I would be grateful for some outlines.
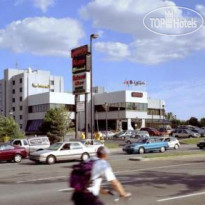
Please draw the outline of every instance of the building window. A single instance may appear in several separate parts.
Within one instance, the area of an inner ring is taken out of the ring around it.
[[[12,100],[13,104],[15,102],[15,98],[13,98]]]
[[[20,106],[20,110],[22,111],[23,107],[24,106]]]
[[[15,89],[14,90],[13,88],[12,93],[15,94]]]
[[[15,111],[15,107],[13,107],[12,110]]]
[[[54,89],[49,90],[52,92],[54,92]]]
[[[22,101],[22,97],[20,97],[20,101]]]
[[[23,80],[22,79],[21,77],[19,81],[21,84]]]
[[[19,116],[20,118],[21,121],[23,118],[23,116],[22,115]]]
[[[21,93],[23,89],[22,90],[22,86],[19,90]]]
[[[54,80],[51,80],[50,83],[52,85],[54,85]]]
[[[15,85],[15,80],[14,81],[13,79],[12,84]]]
[[[148,115],[160,115],[160,109],[148,109]]]
[[[21,123],[20,125],[20,129],[24,128],[23,127]]]

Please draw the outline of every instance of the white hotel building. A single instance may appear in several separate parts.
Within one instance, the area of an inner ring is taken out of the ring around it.
[[[4,78],[0,82],[0,110],[2,115],[7,116],[13,116],[16,121],[20,126],[21,129],[28,133],[38,133],[38,128],[41,124],[47,110],[54,107],[65,106],[71,113],[72,120],[75,121],[74,116],[75,106],[73,94],[64,92],[64,86],[63,77],[56,76],[52,76],[49,71],[35,70],[28,68],[27,70],[9,69],[4,70]],[[104,88],[98,87],[92,89],[94,89],[95,127],[101,130],[105,130],[106,119],[108,123],[108,128],[113,129],[117,129],[120,125],[124,129],[129,129],[138,128],[146,126],[160,126],[164,121],[164,112],[165,102],[162,100],[149,99],[147,92],[138,92],[127,90],[112,92],[104,92]],[[79,114],[79,130],[83,130],[85,126],[84,115],[84,111]],[[84,101],[84,95],[80,96],[80,101]],[[88,118],[89,128],[90,126],[90,114]],[[88,108],[90,108],[90,104],[88,102]],[[91,113],[89,109],[87,113]]]

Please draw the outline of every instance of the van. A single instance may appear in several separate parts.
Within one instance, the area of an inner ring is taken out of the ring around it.
[[[15,145],[20,146],[25,148],[29,154],[30,153],[31,153],[38,150],[48,149],[46,148],[50,147],[50,142],[48,138],[49,137],[43,136],[45,137],[32,137],[24,139],[14,139],[9,142],[13,145]]]

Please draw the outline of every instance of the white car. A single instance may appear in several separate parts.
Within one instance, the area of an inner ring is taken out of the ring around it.
[[[104,145],[101,141],[97,140],[90,139],[87,139],[79,141],[83,143],[81,144],[83,144],[87,147],[94,149],[95,149],[95,152],[97,152],[98,148],[104,146]]]
[[[180,145],[180,142],[178,141],[179,140],[174,137],[161,137],[161,139],[160,137],[161,141],[169,143],[168,144],[169,148],[174,149],[179,149]]]
[[[30,154],[29,159],[36,162],[40,162],[44,163],[53,164],[56,162],[61,161],[71,160],[75,159],[79,159],[83,161],[85,161],[91,156],[95,156],[97,151],[95,147],[89,146],[88,147],[84,145],[80,142],[70,141],[66,142],[59,142],[52,145],[48,148],[49,149],[34,152]]]

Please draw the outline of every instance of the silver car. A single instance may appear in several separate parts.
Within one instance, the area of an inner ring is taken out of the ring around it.
[[[191,138],[189,137],[199,138],[201,135],[199,133],[191,131],[192,130],[186,129],[178,129],[174,131],[172,135],[173,137],[180,138],[189,138],[187,137]]]
[[[29,159],[36,162],[48,163],[49,164],[54,164],[55,162],[62,161],[77,159],[79,159],[83,161],[85,161],[91,156],[95,156],[96,152],[96,148],[91,146],[87,147],[80,142],[74,142],[70,141],[68,142],[59,142],[52,145],[48,148],[49,149],[34,152],[30,154]]]

